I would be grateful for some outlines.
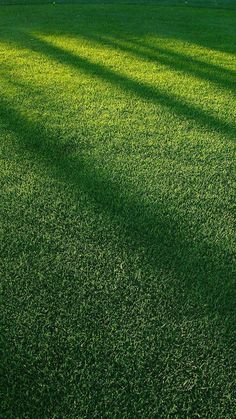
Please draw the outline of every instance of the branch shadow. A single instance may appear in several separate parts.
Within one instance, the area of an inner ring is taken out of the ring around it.
[[[181,284],[187,293],[197,284],[202,286],[202,294],[209,310],[219,314],[224,317],[227,323],[227,313],[231,315],[233,305],[229,303],[235,301],[236,293],[233,271],[234,267],[233,260],[233,255],[216,246],[212,246],[203,241],[192,245],[192,237],[188,234],[189,228],[186,221],[177,220],[161,205],[156,205],[155,208],[146,207],[135,194],[128,196],[123,192],[130,189],[127,185],[116,183],[104,175],[87,165],[86,160],[82,157],[70,155],[66,151],[67,145],[59,143],[60,133],[47,131],[39,122],[29,121],[5,101],[1,98],[0,117],[11,132],[15,133],[20,150],[30,152],[34,159],[36,159],[43,170],[49,171],[54,178],[74,186],[77,193],[83,190],[100,210],[104,212],[125,231],[125,235],[131,238],[136,248],[145,247],[145,258],[152,264],[155,269],[172,271],[179,279],[176,284]],[[210,278],[214,278],[214,283],[208,282]]]
[[[130,39],[110,37],[110,38],[100,35],[97,36],[90,33],[87,36],[88,39],[108,47],[133,54],[139,58],[168,66],[171,70],[180,71],[191,76],[194,76],[199,79],[205,80],[230,91],[233,93],[236,86],[236,72],[232,70],[221,67],[212,63],[208,63],[188,56],[179,52],[176,52],[169,49],[158,46],[153,46],[135,39]],[[86,36],[84,33],[82,37]]]
[[[217,51],[231,54],[235,56],[236,52],[235,41],[235,11],[219,9],[203,9],[187,7],[160,7],[156,4],[138,4],[134,5],[110,4],[90,4],[88,8],[86,5],[71,5],[68,7],[59,4],[54,7],[49,6],[47,9],[48,20],[44,20],[45,14],[44,10],[37,10],[37,14],[30,10],[25,8],[24,13],[20,17],[20,27],[25,28],[25,19],[27,19],[27,27],[31,27],[32,31],[36,30],[49,35],[52,33],[60,35],[64,34],[69,35],[79,35],[85,33],[89,34],[95,32],[99,35],[104,36],[112,36],[122,38],[122,36],[130,37],[143,37],[149,35],[153,37],[171,39],[189,43]],[[9,24],[12,25],[8,34],[9,36],[14,31],[12,18],[9,16]],[[1,36],[5,37],[6,32],[2,31]]]
[[[119,74],[101,64],[91,62],[87,59],[65,50],[58,46],[52,45],[45,40],[39,39],[35,36],[24,33],[24,37],[27,46],[30,41],[34,50],[40,52],[59,63],[81,71],[91,76],[97,77],[119,88],[125,92],[131,93],[147,102],[160,105],[168,109],[176,115],[197,123],[201,128],[220,133],[230,139],[235,141],[236,137],[236,127],[234,123],[223,121],[219,118],[203,110],[199,107],[160,90],[142,82],[138,82],[124,75]]]
[[[225,341],[231,347],[231,334],[235,319],[235,304],[236,292],[234,260],[233,255],[224,249],[207,243],[203,240],[194,243],[189,233],[189,227],[187,221],[177,220],[161,203],[155,207],[145,206],[135,194],[128,195],[123,192],[130,189],[125,184],[114,183],[109,177],[88,166],[86,160],[77,155],[74,157],[65,152],[65,148],[58,140],[60,133],[46,130],[40,123],[30,121],[22,115],[7,101],[0,99],[0,117],[7,125],[9,130],[16,135],[20,150],[30,152],[42,170],[46,170],[55,179],[67,183],[72,186],[78,195],[82,190],[96,206],[99,212],[107,214],[113,224],[117,223],[133,245],[134,249],[144,249],[143,258],[145,262],[152,266],[155,271],[172,271],[176,281],[172,283],[179,300],[169,302],[171,309],[170,317],[177,321],[183,316],[182,309],[183,298],[193,309],[183,315],[191,318],[198,315],[199,310],[204,314],[213,317],[219,317],[219,322],[225,329]],[[88,60],[34,37],[23,34],[22,38],[26,45],[33,44],[33,48],[59,63],[69,66],[92,76],[98,77],[125,92],[129,92],[146,101],[164,106],[182,117],[186,117],[197,122],[202,127],[219,132],[231,139],[235,139],[235,127],[216,118],[189,104],[164,93],[143,83],[138,83],[122,75],[116,73],[102,65],[92,63]],[[138,285],[140,292],[145,293],[150,284],[139,281]],[[45,398],[45,404],[52,402]],[[155,295],[153,295],[153,305],[155,305]]]

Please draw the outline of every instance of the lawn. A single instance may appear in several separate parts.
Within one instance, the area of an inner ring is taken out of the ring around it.
[[[236,176],[235,154],[236,128],[236,9],[172,6],[149,3],[124,4],[115,1],[108,4],[97,3],[32,5],[6,5],[0,7],[0,94],[2,261],[1,348],[2,354],[1,417],[6,418],[211,418],[236,418]]]

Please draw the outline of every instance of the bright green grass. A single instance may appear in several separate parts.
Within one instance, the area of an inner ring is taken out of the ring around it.
[[[0,9],[0,67],[1,199],[3,243],[2,254],[3,290],[1,346],[3,350],[2,367],[1,418],[236,418],[236,338],[235,334],[236,310],[235,228],[236,198],[235,142],[236,94],[236,12],[224,10],[128,5],[116,5],[4,6]]]

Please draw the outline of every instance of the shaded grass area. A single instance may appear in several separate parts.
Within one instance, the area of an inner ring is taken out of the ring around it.
[[[118,0],[115,4],[130,4],[141,5],[139,4],[148,5],[169,6],[199,7],[210,8],[208,7],[219,8],[224,8],[235,9],[236,5],[235,0]],[[112,0],[58,0],[56,1],[48,0],[0,0],[0,5],[18,5],[16,4],[25,5],[54,4],[91,4],[99,4],[97,5],[106,4],[112,4]]]
[[[235,17],[228,12],[175,9],[150,6],[143,20],[143,9],[120,5],[98,6],[89,5],[57,8],[14,8],[1,8],[1,90],[0,119],[2,153],[3,275],[2,336],[4,385],[1,412],[7,417],[235,417],[235,183]],[[197,26],[205,29],[198,37]],[[197,14],[199,23],[191,25]]]

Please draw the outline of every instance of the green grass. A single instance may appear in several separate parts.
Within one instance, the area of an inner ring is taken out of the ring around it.
[[[235,217],[236,213],[235,126],[236,12],[231,10],[150,5],[128,5],[117,3],[111,4],[4,6],[0,7],[0,96],[2,257],[2,305],[1,324],[2,374],[1,417],[6,418],[236,418],[236,338],[235,333],[236,311]]]
[[[22,5],[55,4],[66,4],[70,5],[75,4],[96,4],[100,5],[111,4],[132,4],[139,5],[141,4],[146,5],[177,6],[191,7],[193,6],[221,8],[226,8],[235,9],[236,5],[236,0],[116,0],[115,2],[111,0],[0,0],[0,5],[8,5],[12,4],[15,5],[19,4]]]

